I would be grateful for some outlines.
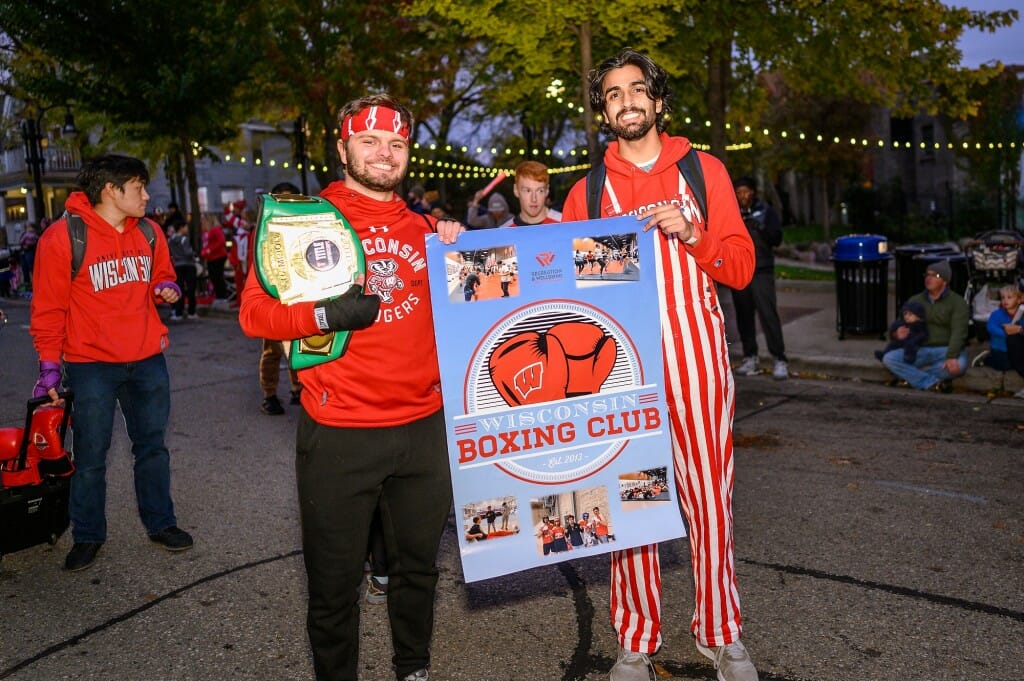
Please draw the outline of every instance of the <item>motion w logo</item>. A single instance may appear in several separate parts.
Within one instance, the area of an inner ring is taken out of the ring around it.
[[[543,267],[547,267],[551,265],[555,258],[555,253],[550,251],[541,253],[536,256],[536,261]]]
[[[521,400],[525,400],[532,391],[543,387],[543,377],[544,373],[543,368],[540,362],[536,362],[523,368],[515,374],[514,379],[515,390],[519,395]]]

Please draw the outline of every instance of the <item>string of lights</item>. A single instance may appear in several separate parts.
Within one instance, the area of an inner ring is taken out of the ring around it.
[[[918,150],[982,150],[1000,151],[1006,149],[1024,151],[1024,139],[998,142],[931,142],[887,141],[880,138],[858,137],[844,138],[838,135],[814,134],[797,131],[762,129],[756,130],[750,126],[736,126],[726,124],[727,131],[748,136],[748,140],[731,143],[726,146],[727,151],[733,152],[750,150],[760,145],[793,142],[811,142],[824,145],[846,145],[865,149]],[[467,163],[433,158],[435,154],[472,153],[468,145],[449,144],[442,147],[435,144],[423,144],[416,142],[412,147],[410,177],[424,179],[479,179],[494,178],[499,172],[514,175],[513,168],[509,166],[528,156],[526,148],[476,146],[472,151],[478,156],[489,154],[496,162],[488,165]],[[581,162],[568,165],[551,166],[551,174],[573,173],[590,167],[586,148],[567,148],[541,149],[533,148],[529,157],[539,159],[577,160]],[[295,164],[289,161],[250,159],[243,155],[237,156],[226,154],[222,162],[278,167],[302,169],[302,164]],[[710,145],[699,142],[691,142],[696,149],[710,150]],[[687,116],[683,121],[686,125],[701,125]],[[509,165],[504,165],[499,161],[503,156],[509,159]],[[711,128],[711,121],[704,120],[703,127]],[[311,163],[307,169],[314,169],[316,164]]]

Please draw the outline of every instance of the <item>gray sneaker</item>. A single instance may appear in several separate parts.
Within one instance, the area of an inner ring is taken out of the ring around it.
[[[367,588],[365,594],[365,599],[368,604],[382,604],[387,602],[387,594],[388,584],[379,580],[376,576],[370,575],[367,578]]]
[[[750,376],[759,373],[758,360],[757,356],[748,356],[743,358],[741,363],[734,373],[744,376]]]
[[[656,677],[648,655],[643,653],[628,651],[621,649],[616,663],[612,668],[609,675],[609,681],[650,681]]]
[[[697,650],[713,661],[717,674],[718,681],[758,681],[758,673],[750,657],[743,644],[738,640],[730,644],[712,648],[704,646],[696,641]]]
[[[429,681],[429,673],[427,669],[421,669],[405,676],[402,681]]]
[[[778,380],[785,380],[789,377],[788,365],[786,361],[778,360],[775,363],[773,371],[773,379]]]

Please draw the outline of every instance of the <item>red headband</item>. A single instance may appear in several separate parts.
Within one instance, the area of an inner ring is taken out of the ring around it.
[[[356,133],[369,130],[377,130],[394,132],[407,140],[409,139],[409,127],[398,111],[384,106],[370,106],[353,115],[346,116],[343,122],[341,130],[341,138],[344,142]]]

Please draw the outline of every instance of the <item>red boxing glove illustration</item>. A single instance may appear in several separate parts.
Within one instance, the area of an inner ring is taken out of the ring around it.
[[[534,331],[522,332],[505,341],[494,350],[489,361],[490,376],[495,387],[508,405],[517,406],[597,393],[611,372],[616,359],[617,347],[615,340],[594,324],[582,322],[569,322],[556,325],[544,333]]]
[[[567,322],[554,326],[546,332],[548,336],[557,338],[564,349],[567,362],[568,374],[566,397],[571,397],[598,393],[603,383],[608,377],[615,363],[617,352],[616,341],[595,324],[580,322]]]
[[[511,406],[540,403],[564,398],[567,378],[567,367],[564,350],[558,340],[534,331],[519,333],[505,341],[494,350],[489,359],[489,369],[492,382],[507,404]]]

